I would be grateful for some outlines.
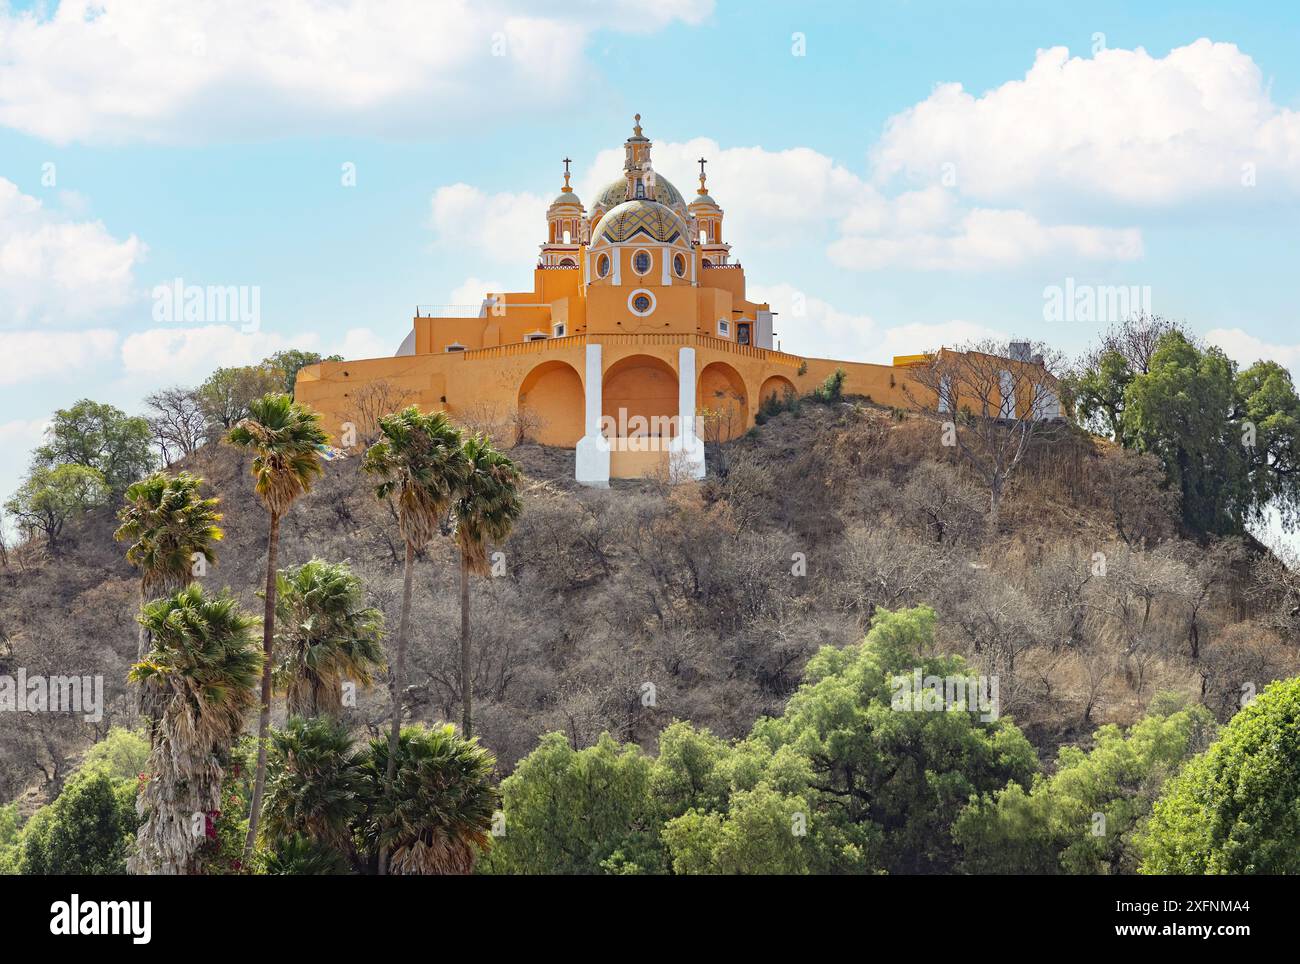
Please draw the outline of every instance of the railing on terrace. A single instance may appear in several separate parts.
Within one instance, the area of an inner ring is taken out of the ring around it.
[[[509,357],[585,346],[587,342],[586,334],[554,338],[548,338],[477,349],[470,349],[455,353],[474,360]]]
[[[614,346],[641,345],[699,347],[732,353],[794,368],[800,367],[804,362],[803,357],[775,350],[737,344],[727,340],[696,333],[602,333],[590,337],[595,342]],[[588,343],[588,335],[582,334],[555,338],[548,338],[477,349],[469,349],[456,353],[473,360],[510,357],[583,347]]]
[[[440,317],[457,318],[483,317],[488,304],[481,302],[473,304],[416,305],[415,317],[424,318],[436,318]]]

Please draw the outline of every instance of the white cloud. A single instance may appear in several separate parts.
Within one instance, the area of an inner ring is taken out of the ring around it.
[[[448,305],[481,306],[488,293],[500,293],[506,290],[500,281],[487,281],[471,276],[451,292]]]
[[[540,14],[524,0],[358,0],[231,0],[217,5],[195,0],[64,0],[51,15],[0,7],[0,124],[56,142],[145,140],[173,142],[306,132],[398,134],[435,131],[453,119],[477,122],[542,105],[571,103],[590,84],[592,69],[584,51],[596,29],[647,33],[677,21],[696,24],[711,13],[713,3],[678,0],[647,5],[630,1],[572,4]]]
[[[197,327],[154,328],[127,336],[121,346],[121,361],[126,374],[137,377],[155,378],[165,376],[170,383],[196,383],[204,379],[216,368],[253,364],[278,351],[289,348],[316,350],[319,339],[314,333],[292,337],[264,331],[245,333],[234,327],[223,325],[209,325]]]
[[[528,193],[486,193],[468,184],[458,183],[440,188],[433,195],[431,203],[431,223],[438,243],[452,249],[472,248],[491,259],[510,264],[530,266],[536,261],[540,244],[545,240],[547,199]]]
[[[38,199],[22,193],[14,183],[0,177],[0,314],[20,324],[51,319],[65,320],[87,317],[123,304],[131,297],[133,270],[145,253],[145,245],[133,235],[123,241],[112,236],[100,221],[69,221],[46,209]]]
[[[1205,337],[1206,341],[1222,348],[1224,352],[1241,366],[1248,366],[1260,360],[1274,361],[1290,369],[1294,376],[1300,379],[1300,345],[1283,345],[1269,343],[1239,328],[1226,329],[1218,328],[1208,331]]]
[[[81,331],[58,331],[34,330],[0,331],[0,386],[64,379],[85,375],[92,368],[112,361],[118,337],[116,332],[106,329],[93,329]]]
[[[1300,191],[1300,112],[1274,105],[1258,65],[1234,45],[1201,39],[1159,58],[1137,50],[1107,49],[1090,59],[1071,57],[1064,47],[1041,50],[1023,80],[1010,81],[976,98],[955,83],[940,84],[926,100],[889,119],[885,134],[873,150],[874,182],[884,184],[900,176],[915,183],[935,183],[947,170],[963,194],[986,201],[1023,204],[1028,197],[1084,195],[1138,205],[1165,204],[1212,194],[1243,196],[1243,173],[1253,164],[1259,191]]]
[[[988,338],[1006,339],[1005,333],[977,323],[959,320],[936,323],[916,323],[885,327],[869,315],[846,312],[787,283],[772,285],[750,285],[748,293],[749,300],[769,303],[778,316],[775,323],[783,350],[811,357],[823,357],[888,364],[897,355],[913,354]]]
[[[806,147],[771,152],[759,147],[724,148],[706,137],[683,142],[655,143],[652,156],[655,169],[678,187],[689,204],[698,173],[697,157],[709,158],[709,192],[725,210],[724,233],[742,262],[746,250],[828,245],[827,254],[840,266],[861,271],[897,267],[931,270],[1000,269],[1050,257],[1107,261],[1140,259],[1144,252],[1138,229],[1045,223],[1023,210],[964,207],[952,191],[936,186],[888,196],[827,156]],[[531,264],[545,235],[546,198],[532,193],[486,192],[467,183],[439,187],[431,199],[431,223],[438,243],[449,250],[466,249],[506,264]],[[621,147],[600,151],[582,178],[578,193],[589,209],[602,189],[618,177],[624,160]],[[477,303],[485,287],[462,303]]]
[[[927,270],[963,270],[1009,268],[1032,260],[1051,258],[1083,259],[1091,261],[1131,261],[1142,257],[1144,249],[1141,233],[1137,228],[1117,229],[1084,225],[1046,225],[1025,210],[960,209],[942,188],[930,188],[887,200],[876,195],[849,213],[843,224],[845,234],[828,247],[830,259],[844,268],[874,270],[891,267]]]
[[[368,328],[353,328],[346,331],[343,340],[324,354],[340,354],[345,359],[359,359],[389,357],[396,353],[400,339],[394,340],[392,335],[381,335]]]

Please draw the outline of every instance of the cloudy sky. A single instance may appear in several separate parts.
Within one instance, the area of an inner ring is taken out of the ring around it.
[[[1300,245],[1300,9],[1293,4],[913,2],[757,4],[702,0],[573,0],[563,5],[480,0],[113,0],[0,4],[0,495],[12,491],[51,411],[86,396],[133,410],[157,386],[198,383],[215,365],[250,362],[289,345],[358,357],[392,353],[407,332],[414,305],[477,302],[485,290],[528,289],[545,207],[569,155],[582,198],[617,175],[633,112],[641,112],[658,170],[690,194],[698,156],[710,158],[710,192],[725,209],[734,256],[746,266],[752,293],[775,304],[782,348],[806,354],[876,361],[992,333],[1029,335],[1077,352],[1107,324],[1082,312],[1048,317],[1045,291],[1120,286],[1145,292],[1154,311],[1182,320],[1244,362],[1271,356],[1300,371],[1300,331],[1293,288]],[[177,282],[257,294],[257,322],[161,312],[156,291]]]

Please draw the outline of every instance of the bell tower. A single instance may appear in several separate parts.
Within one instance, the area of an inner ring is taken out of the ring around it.
[[[723,241],[723,211],[707,191],[705,167],[708,159],[701,157],[698,162],[700,166],[699,185],[696,197],[687,208],[691,218],[692,241],[700,249],[702,261],[705,267],[715,267],[729,264],[730,245]]]
[[[570,185],[570,157],[563,158],[564,167],[564,183],[560,192],[547,209],[547,241],[542,245],[539,266],[549,268],[577,268],[580,263],[580,247],[589,240],[589,224],[582,203]]]

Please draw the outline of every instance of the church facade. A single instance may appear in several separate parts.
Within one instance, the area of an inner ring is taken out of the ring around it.
[[[650,140],[641,132],[640,117],[626,142],[623,172],[586,205],[570,187],[567,158],[563,187],[549,207],[531,291],[487,294],[478,306],[417,307],[411,331],[394,357],[319,363],[299,372],[295,396],[321,412],[327,428],[337,438],[345,435],[379,399],[444,411],[466,423],[497,419],[542,444],[575,449],[576,480],[592,485],[666,470],[699,479],[704,473],[704,441],[726,441],[751,428],[764,400],[808,393],[841,368],[845,373],[843,391],[902,408],[913,407],[918,385],[906,381],[907,368],[927,359],[925,355],[898,357],[891,366],[805,357],[776,349],[771,305],[747,299],[745,273],[726,239],[724,210],[708,192],[703,158],[698,188],[689,200],[652,166]]]

